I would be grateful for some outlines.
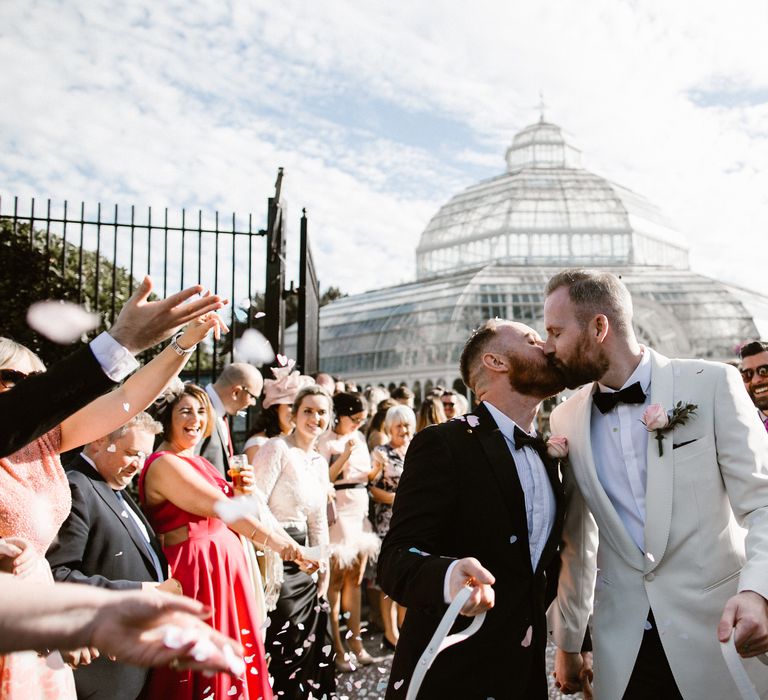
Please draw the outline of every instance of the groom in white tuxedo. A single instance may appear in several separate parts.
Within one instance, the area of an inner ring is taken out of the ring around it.
[[[565,374],[568,387],[582,389],[555,409],[551,417],[552,434],[568,437],[570,466],[564,474],[567,504],[559,594],[548,614],[557,649],[555,669],[558,683],[566,693],[577,690],[582,658],[578,652],[591,613],[594,654],[595,699],[604,700],[670,698],[725,700],[740,697],[719,648],[731,635],[761,698],[768,697],[768,669],[755,657],[768,651],[768,438],[735,368],[709,361],[669,359],[638,343],[632,327],[632,300],[624,284],[611,273],[568,269],[554,276],[547,285],[544,315],[548,336],[544,351]],[[659,432],[646,430],[647,410],[655,404],[663,416],[675,409],[695,407],[684,421]],[[748,530],[745,550],[736,523]]]

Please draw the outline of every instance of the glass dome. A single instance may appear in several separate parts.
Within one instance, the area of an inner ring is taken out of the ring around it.
[[[642,342],[669,356],[733,360],[739,342],[768,335],[768,297],[696,274],[688,268],[688,250],[684,240],[658,208],[638,194],[580,168],[580,152],[568,143],[560,128],[543,120],[518,133],[507,153],[508,172],[468,188],[454,197],[436,213],[423,233],[417,251],[418,281],[338,299],[320,310],[320,365],[322,370],[360,383],[408,384],[418,396],[435,384],[463,390],[457,363],[467,336],[484,321],[497,316],[527,323],[543,334],[543,290],[548,279],[563,267],[603,267],[621,276],[634,297],[636,332]],[[286,352],[295,353],[296,326],[286,331]]]
[[[560,127],[542,120],[517,134],[506,154],[507,173],[469,187],[452,198],[434,215],[422,235],[417,250],[417,278],[422,279],[495,261],[517,264],[576,266],[587,265],[654,265],[683,269],[688,268],[688,248],[684,239],[658,208],[642,196],[580,167],[580,151],[567,142]]]

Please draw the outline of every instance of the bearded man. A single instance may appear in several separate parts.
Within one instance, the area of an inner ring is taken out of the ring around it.
[[[461,643],[448,648],[436,658],[421,687],[418,698],[547,698],[545,596],[547,567],[556,559],[562,520],[562,496],[556,462],[547,455],[543,442],[535,435],[534,422],[542,399],[563,389],[562,375],[548,363],[539,334],[523,324],[498,319],[487,322],[468,339],[460,359],[461,376],[480,401],[474,413],[420,431],[410,444],[394,502],[391,525],[380,554],[378,570],[382,590],[408,609],[396,649],[386,698],[404,698],[417,663],[451,601],[468,581],[474,589],[462,612],[466,617],[489,611],[480,631]],[[468,626],[469,619],[457,621],[453,633]]]
[[[643,700],[651,698],[698,700],[740,697],[718,642],[733,642],[761,697],[768,697],[768,668],[753,657],[768,651],[768,439],[735,368],[714,361],[669,359],[638,343],[632,325],[632,301],[626,286],[612,273],[568,269],[554,276],[547,285],[544,313],[548,336],[544,351],[564,374],[568,388],[583,387],[552,412],[552,432],[568,437],[570,466],[563,474],[569,496],[563,533],[562,567],[557,600],[549,611],[556,644],[557,683],[568,693],[578,689],[582,658],[577,652],[593,607],[594,690],[597,700]],[[735,522],[748,529],[745,550]]]

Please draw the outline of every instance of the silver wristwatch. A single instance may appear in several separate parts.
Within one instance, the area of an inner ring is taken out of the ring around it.
[[[181,347],[178,343],[178,338],[184,333],[179,331],[172,339],[170,343],[170,347],[180,356],[184,357],[190,354],[194,351],[195,347],[194,345],[191,347],[186,349]]]

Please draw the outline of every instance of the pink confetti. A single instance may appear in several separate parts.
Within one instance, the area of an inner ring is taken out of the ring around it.
[[[116,452],[116,447],[114,444],[110,444],[106,449],[106,451],[112,453]]]
[[[525,636],[521,642],[521,646],[526,648],[530,646],[532,639],[532,634],[533,630],[531,625],[529,625],[526,632]]]
[[[400,679],[402,680],[396,681],[393,685],[393,687],[397,690],[403,685],[404,681],[404,679]]]

